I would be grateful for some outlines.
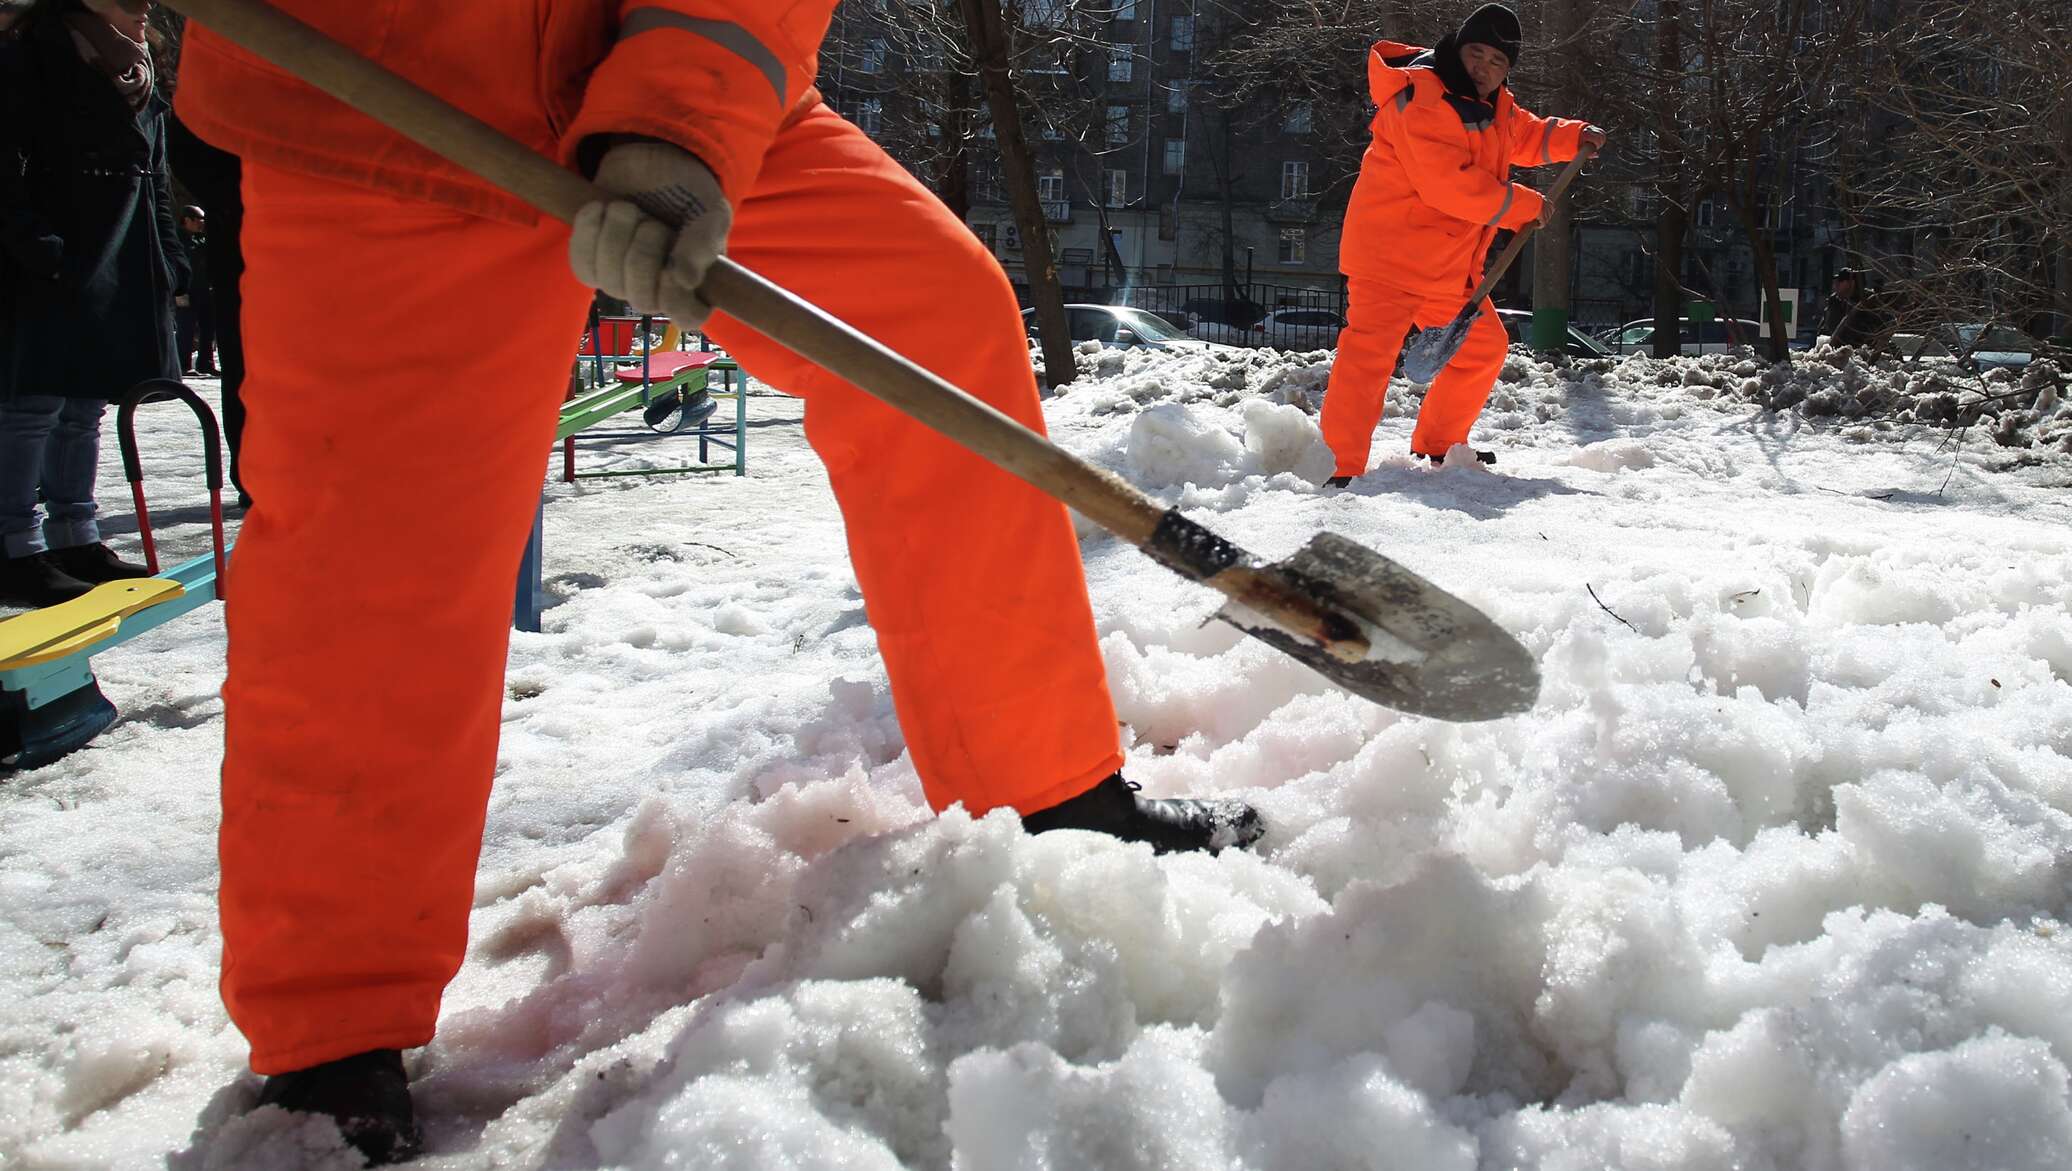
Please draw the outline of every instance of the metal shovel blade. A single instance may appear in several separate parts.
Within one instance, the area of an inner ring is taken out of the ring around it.
[[[1467,314],[1457,318],[1442,329],[1424,329],[1419,331],[1404,344],[1402,363],[1405,377],[1418,384],[1427,384],[1434,380],[1458,351],[1475,319],[1480,314]]]
[[[1261,568],[1356,620],[1373,647],[1365,661],[1349,662],[1237,605],[1228,605],[1216,616],[1288,654],[1345,689],[1383,705],[1415,714],[1457,722],[1492,720],[1528,711],[1537,701],[1540,677],[1534,657],[1522,644],[1478,610],[1392,560],[1336,534],[1324,532],[1291,557]]]

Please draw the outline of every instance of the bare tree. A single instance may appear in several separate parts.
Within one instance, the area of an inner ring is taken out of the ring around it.
[[[1075,379],[1076,367],[1055,259],[1036,182],[1034,161],[1026,139],[1020,99],[1010,72],[1010,44],[999,0],[959,0],[974,60],[984,88],[999,149],[1003,177],[1011,199],[1024,248],[1024,262],[1044,357],[1046,383],[1055,388]]]
[[[1889,26],[1864,71],[1865,89],[1885,126],[1876,143],[1841,180],[1865,254],[1879,237],[1905,242],[1889,255],[1864,255],[1891,280],[1891,302],[1918,323],[1999,321],[2042,334],[2072,332],[2072,103],[2072,78],[2064,54],[2072,39],[2072,7],[2015,0],[1923,0]]]

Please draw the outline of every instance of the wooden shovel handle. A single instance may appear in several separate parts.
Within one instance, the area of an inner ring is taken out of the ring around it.
[[[1525,241],[1539,226],[1535,222],[1515,232],[1495,263],[1488,271],[1467,302],[1468,311],[1472,312],[1491,291],[1520,252]],[[1595,154],[1594,148],[1585,144],[1560,172],[1552,186],[1543,195],[1544,204],[1550,206],[1558,200],[1589,158]]]
[[[699,292],[709,304],[959,443],[1139,547],[1151,538],[1165,510],[1123,480],[1076,458],[1035,432],[793,294],[722,257],[709,272]],[[549,215],[567,223],[588,203],[608,197],[605,192],[433,94],[349,50],[317,30],[258,0],[166,0],[166,5]]]

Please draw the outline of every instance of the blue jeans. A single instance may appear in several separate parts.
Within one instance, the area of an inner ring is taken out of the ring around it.
[[[18,396],[0,403],[0,553],[13,559],[56,549],[99,543],[95,496],[101,423],[107,401],[46,396]],[[37,492],[41,487],[47,520],[37,515]]]

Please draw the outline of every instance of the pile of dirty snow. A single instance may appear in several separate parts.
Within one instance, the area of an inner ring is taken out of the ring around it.
[[[1335,490],[1313,416],[1328,356],[1084,352],[1087,376],[1044,404],[1054,437],[1261,556],[1282,557],[1327,528],[1393,557],[1483,609],[1538,657],[1544,684],[1533,711],[1477,725],[1410,717],[1353,697],[1211,617],[1218,600],[1083,522],[1082,551],[1130,777],[1150,795],[1227,792],[1256,802],[1270,829],[1253,852],[1171,858],[1089,835],[1023,836],[1011,816],[932,815],[922,802],[827,487],[790,400],[754,397],[749,477],[592,480],[547,489],[545,632],[516,636],[467,963],[449,992],[438,1040],[410,1057],[434,1168],[1360,1168],[1707,1171],[2060,1171],[2072,1147],[2072,456],[1952,441],[1934,424],[1770,407],[1766,368],[1724,358],[1567,364],[1514,354],[1473,439],[1498,465],[1408,459],[1413,391],[1398,385],[1367,473]],[[350,1164],[325,1128],[263,1109],[218,999],[214,845],[223,631],[212,607],[95,660],[124,720],[83,753],[0,786],[0,1166],[220,1168]],[[666,442],[587,452],[589,467],[657,466],[683,454]],[[152,467],[187,468],[185,432],[146,428]],[[1864,388],[1802,362],[1806,398]],[[165,539],[193,549],[191,520]]]

